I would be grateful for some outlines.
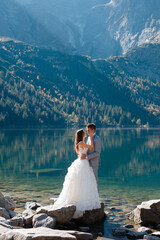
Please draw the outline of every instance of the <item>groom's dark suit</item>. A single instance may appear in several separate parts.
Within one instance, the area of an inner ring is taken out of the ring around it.
[[[95,133],[93,137],[94,144],[94,148],[90,149],[88,149],[86,158],[89,160],[90,165],[93,169],[94,174],[96,178],[97,184],[98,186],[98,168],[100,164],[100,159],[101,145],[101,141],[99,137]],[[88,137],[87,144],[91,145],[91,142],[90,137]]]

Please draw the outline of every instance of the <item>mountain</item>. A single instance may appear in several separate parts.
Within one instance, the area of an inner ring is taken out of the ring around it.
[[[93,58],[100,58],[104,59],[110,56],[119,56],[136,46],[151,42],[154,43],[160,40],[160,16],[159,18],[160,7],[159,0],[102,0],[72,0],[68,1],[64,0],[45,0],[16,0],[19,5],[23,8],[23,11],[27,11],[28,15],[32,18],[33,22],[40,24],[50,36],[50,38],[44,38],[43,30],[34,34],[33,28],[29,28],[28,35],[18,36],[22,34],[16,34],[16,39],[48,48],[72,54],[79,54],[91,56]],[[0,35],[2,35],[0,29]]]
[[[62,48],[62,46],[60,46],[59,40],[57,40],[51,32],[46,29],[43,25],[43,23],[38,22],[32,15],[28,13],[24,6],[22,6],[17,2],[14,0],[1,0],[0,3],[0,14],[1,18],[0,25],[0,36],[5,37],[11,38],[17,40],[26,42],[30,44],[42,46],[52,46],[56,45],[58,49],[58,47]]]
[[[89,57],[65,54],[57,51],[37,48],[24,43],[6,39],[1,39],[0,44],[0,126],[65,126],[82,125],[88,122],[94,122],[99,126],[138,126],[146,124],[157,127],[160,123],[160,86],[159,69],[160,57],[160,44],[147,44],[136,48],[122,57],[114,57],[104,60],[93,60]]]

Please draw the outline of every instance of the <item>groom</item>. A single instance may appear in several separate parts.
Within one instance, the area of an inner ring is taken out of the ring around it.
[[[93,138],[94,144],[94,148],[90,149],[88,149],[87,154],[88,155],[82,154],[80,158],[81,160],[86,159],[88,159],[91,167],[93,168],[93,170],[97,183],[97,187],[98,185],[98,168],[100,164],[100,159],[101,145],[101,141],[99,137],[99,136],[96,135],[96,127],[94,123],[92,123],[87,125],[87,132],[89,136],[87,142],[88,146],[89,145],[91,144],[90,135],[92,133],[94,133]]]

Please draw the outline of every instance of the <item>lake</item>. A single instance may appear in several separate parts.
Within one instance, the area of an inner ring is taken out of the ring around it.
[[[101,163],[99,170],[99,192],[101,200],[105,203],[105,209],[109,211],[109,215],[104,224],[104,236],[108,236],[108,229],[113,225],[126,223],[125,213],[129,212],[137,205],[144,201],[160,198],[160,186],[159,182],[160,176],[160,129],[98,129],[97,133],[100,137],[102,142]],[[26,201],[35,200],[43,204],[49,204],[50,197],[57,197],[61,190],[65,174],[67,173],[67,169],[77,156],[74,150],[74,141],[75,129],[45,129],[43,130],[8,130],[0,131],[0,191],[13,197],[16,201],[18,206],[17,211],[21,211]]]

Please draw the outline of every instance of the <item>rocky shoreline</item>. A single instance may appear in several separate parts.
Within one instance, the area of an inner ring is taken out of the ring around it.
[[[105,212],[103,203],[101,203],[101,208],[88,211],[86,211],[82,217],[78,219],[73,219],[74,212],[76,211],[76,207],[72,205],[59,208],[54,208],[54,201],[57,199],[50,199],[50,205],[43,206],[35,201],[30,201],[25,204],[25,210],[21,213],[15,212],[16,204],[10,196],[4,196],[0,191],[0,240],[22,240],[34,239],[39,240],[58,239],[76,239],[80,240],[99,239],[99,240],[108,238],[103,238],[104,233],[103,231],[105,218],[109,215],[109,212]],[[160,239],[160,200],[152,200],[147,202],[143,202],[132,211],[126,215],[126,219],[130,220],[130,224],[126,224],[121,226],[112,227],[112,234],[110,234],[110,239],[115,239],[119,238],[124,239],[138,239],[155,240]],[[109,216],[105,221],[110,221]]]

